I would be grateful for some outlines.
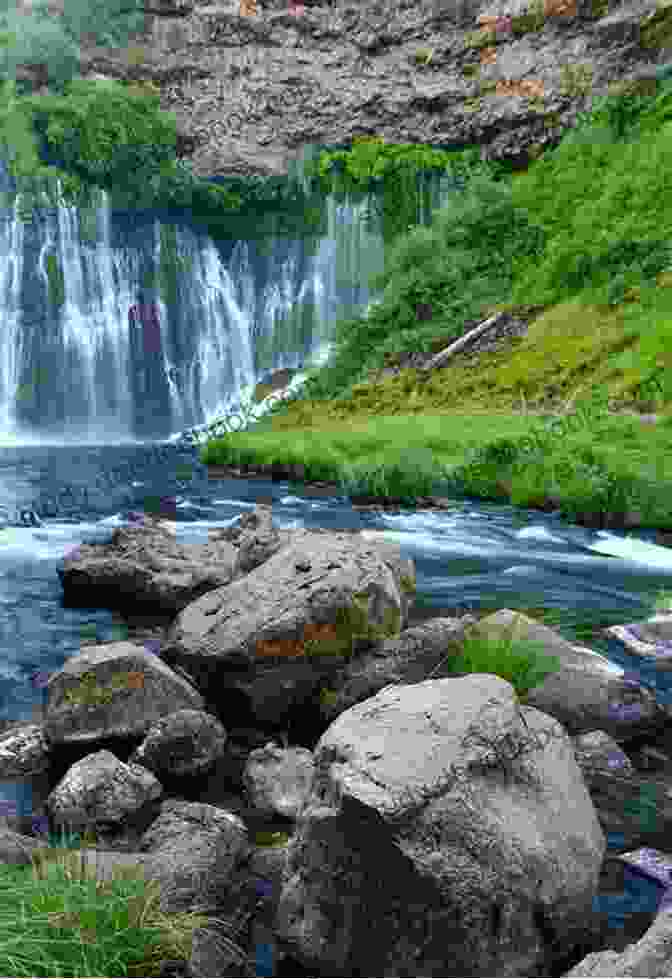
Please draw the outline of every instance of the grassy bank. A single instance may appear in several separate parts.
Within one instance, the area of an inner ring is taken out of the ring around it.
[[[202,461],[222,465],[282,463],[303,465],[305,480],[334,480],[349,494],[414,500],[422,496],[462,494],[529,507],[559,508],[572,521],[672,528],[671,416],[672,312],[672,209],[665,208],[672,171],[672,96],[667,85],[652,97],[614,96],[601,100],[557,148],[533,162],[525,172],[508,178],[480,168],[465,189],[436,214],[431,228],[417,227],[393,243],[383,275],[370,283],[383,297],[363,318],[338,322],[330,363],[311,372],[297,396],[250,429],[207,442]],[[465,333],[474,319],[507,309],[525,314],[529,331],[496,353],[484,354],[475,362],[462,353],[425,379],[413,368],[381,380],[377,372],[400,352],[440,350]],[[646,425],[624,410],[658,413],[658,425]]]
[[[168,916],[159,910],[160,893],[157,881],[147,882],[137,868],[115,868],[114,880],[97,881],[92,870],[86,867],[76,849],[55,846],[36,851],[30,866],[0,865],[0,974],[19,977],[75,977],[150,976],[159,974],[161,959],[189,958],[193,930],[207,920],[203,915],[183,913]]]

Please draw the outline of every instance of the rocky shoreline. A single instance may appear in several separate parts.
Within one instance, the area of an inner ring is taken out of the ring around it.
[[[672,822],[672,753],[668,707],[592,650],[574,645],[534,619],[504,609],[477,622],[493,638],[508,631],[539,641],[562,665],[521,701],[499,676],[451,674],[450,660],[474,617],[435,617],[411,626],[416,570],[395,545],[357,533],[276,529],[270,506],[260,505],[204,544],[179,544],[169,527],[154,517],[116,530],[110,543],[82,545],[57,568],[67,604],[113,608],[130,622],[144,617],[144,631],[119,642],[87,645],[47,681],[43,719],[14,725],[0,734],[0,777],[43,779],[42,815],[52,829],[93,829],[98,843],[88,853],[101,874],[125,859],[161,882],[162,911],[209,907],[214,926],[196,931],[190,960],[168,975],[250,975],[221,940],[215,921],[256,914],[260,885],[268,898],[280,975],[618,975],[621,964],[665,957],[672,921],[668,914],[636,913],[619,922],[593,906],[595,895],[619,894],[628,866],[642,866],[644,847],[657,848],[664,863]],[[635,655],[670,659],[672,614],[623,628],[621,639]],[[0,860],[23,864],[46,842],[17,819],[0,832]],[[622,851],[606,853],[605,832],[621,833]],[[236,941],[254,959],[252,927]],[[271,833],[283,833],[277,846],[263,841]]]

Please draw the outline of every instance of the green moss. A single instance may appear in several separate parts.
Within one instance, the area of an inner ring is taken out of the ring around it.
[[[537,32],[543,28],[546,20],[544,8],[544,0],[533,0],[528,11],[524,14],[517,16],[511,17],[511,27],[514,35],[519,36],[532,32]]]
[[[400,583],[402,591],[408,593],[416,593],[416,582],[414,577],[409,576],[401,574]]]
[[[472,32],[468,32],[465,36],[463,42],[466,49],[481,49],[495,44],[497,39],[496,31],[492,29],[483,29]]]
[[[288,833],[283,831],[259,831],[255,833],[255,845],[259,847],[269,847],[282,846],[286,845],[290,837]]]
[[[609,0],[592,0],[592,14],[595,19],[600,19],[608,15],[609,11]]]
[[[658,1],[658,9],[644,18],[640,23],[640,47],[645,48],[659,48],[669,47],[672,43],[672,4],[667,0],[663,2]]]
[[[478,112],[482,107],[482,99],[479,97],[472,97],[464,100],[463,106],[464,110],[470,113],[473,112]]]
[[[412,56],[412,60],[421,65],[428,65],[432,59],[433,53],[433,49],[421,48],[416,50]]]
[[[322,688],[320,692],[320,702],[323,706],[328,707],[332,706],[338,701],[338,695],[337,691],[327,688]]]
[[[352,605],[341,608],[337,611],[335,627],[337,632],[337,638],[331,640],[317,639],[306,641],[304,647],[306,655],[329,655],[351,657],[353,648],[353,639],[366,639],[375,640],[388,638],[399,634],[401,626],[401,616],[399,611],[393,608],[385,609],[383,624],[378,626],[369,622],[368,614],[369,596],[367,592],[353,594]]]
[[[563,96],[575,96],[589,94],[592,89],[593,68],[589,65],[564,65],[561,70],[561,80],[560,91]]]
[[[79,686],[64,691],[64,699],[73,704],[83,704],[96,705],[112,702],[117,692],[132,689],[131,682],[131,674],[127,671],[112,674],[107,685],[113,689],[102,687],[97,684],[93,673],[83,673]]]

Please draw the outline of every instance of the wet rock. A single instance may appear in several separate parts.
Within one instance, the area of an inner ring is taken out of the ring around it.
[[[137,612],[139,605],[150,606],[165,613],[175,614],[200,595],[231,581],[235,573],[236,551],[224,541],[210,542],[202,545],[177,543],[174,534],[157,519],[147,517],[127,527],[121,527],[114,531],[110,544],[82,544],[63,560],[58,569],[66,604],[107,607],[117,609],[131,608]]]

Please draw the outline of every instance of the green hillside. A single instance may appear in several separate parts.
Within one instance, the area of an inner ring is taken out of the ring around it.
[[[297,397],[249,430],[210,441],[201,456],[206,463],[304,463],[306,479],[334,479],[348,492],[412,499],[444,490],[533,506],[557,505],[571,518],[596,522],[609,513],[612,521],[672,528],[671,464],[672,338],[672,90],[664,80],[650,96],[627,92],[601,100],[560,145],[533,162],[525,172],[513,175],[477,167],[465,190],[434,216],[432,228],[416,227],[393,242],[382,277],[371,283],[383,296],[367,317],[339,322],[330,365],[313,371]],[[413,368],[381,380],[375,372],[400,352],[440,350],[463,334],[471,321],[496,310],[519,310],[530,318],[529,332],[503,349],[472,362],[459,355],[424,381]],[[659,423],[645,426],[625,410],[656,412]],[[431,311],[430,319],[417,319],[418,304]],[[548,428],[550,414],[557,415],[554,434]],[[523,443],[523,434],[538,433]]]

